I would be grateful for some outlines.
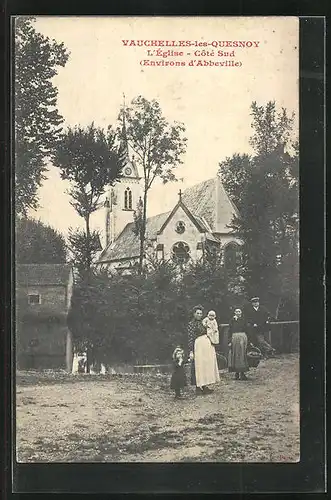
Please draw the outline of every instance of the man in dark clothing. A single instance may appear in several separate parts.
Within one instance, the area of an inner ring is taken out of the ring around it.
[[[265,340],[264,334],[270,330],[270,315],[268,311],[265,307],[260,305],[260,301],[259,297],[253,297],[251,300],[251,304],[246,308],[245,313],[245,317],[247,328],[247,333],[249,341],[250,342],[258,347],[261,351],[264,356],[271,356],[275,353],[275,349]]]

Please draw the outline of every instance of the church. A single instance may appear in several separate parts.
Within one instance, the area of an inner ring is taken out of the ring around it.
[[[225,265],[232,268],[236,267],[241,257],[240,247],[241,243],[231,232],[230,226],[233,215],[238,215],[238,211],[227,194],[218,175],[177,193],[179,197],[175,200],[172,210],[155,215],[147,219],[146,230],[146,244],[145,255],[158,260],[172,260],[182,263],[202,258],[205,248],[216,248],[221,254]],[[98,267],[122,274],[132,274],[138,265],[140,244],[139,238],[134,232],[135,224],[133,215],[143,194],[140,176],[134,159],[128,160],[123,170],[124,175],[114,186],[109,189],[104,206],[104,246],[97,263]]]

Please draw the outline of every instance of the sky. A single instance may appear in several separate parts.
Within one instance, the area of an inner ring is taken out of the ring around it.
[[[93,121],[96,126],[105,127],[116,124],[124,92],[127,104],[138,95],[158,100],[166,120],[183,122],[186,128],[187,148],[182,164],[177,170],[177,176],[184,181],[165,185],[155,184],[150,192],[148,212],[152,215],[171,209],[178,200],[178,191],[216,175],[219,162],[236,153],[250,153],[249,138],[251,134],[250,104],[255,100],[260,105],[274,99],[278,105],[298,114],[299,44],[299,20],[295,17],[243,18],[171,17],[38,17],[34,27],[43,34],[64,44],[71,54],[65,68],[60,68],[53,82],[58,89],[58,108],[65,120],[65,126],[88,125]],[[39,193],[41,207],[30,215],[51,225],[66,235],[69,227],[83,227],[83,223],[69,203],[68,184],[60,179],[58,170],[51,165]],[[204,47],[159,47],[163,50],[183,51],[184,56],[174,57],[148,56],[147,51],[158,47],[124,45],[123,40],[157,40],[206,42],[211,45],[204,49],[210,53],[194,53]],[[237,66],[188,66],[189,60],[230,61],[241,63]],[[185,61],[186,66],[141,66],[140,60]],[[255,42],[252,47],[212,47],[215,43],[236,41]],[[99,227],[100,214],[96,214],[91,226]],[[234,55],[218,56],[218,50],[222,50]]]

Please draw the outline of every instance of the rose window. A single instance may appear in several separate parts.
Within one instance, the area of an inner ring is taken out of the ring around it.
[[[176,225],[176,232],[179,234],[183,234],[185,231],[185,223],[182,221],[178,221]]]

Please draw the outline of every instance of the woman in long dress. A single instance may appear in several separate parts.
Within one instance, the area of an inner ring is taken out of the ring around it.
[[[231,341],[229,345],[230,349],[229,351],[228,368],[230,372],[235,372],[235,379],[248,380],[245,374],[249,369],[247,358],[247,351],[248,339],[245,331],[246,327],[241,308],[235,308],[234,315],[231,319],[229,325],[229,332],[231,336]]]
[[[196,392],[198,395],[207,394],[213,391],[207,386],[218,382],[220,379],[215,349],[207,335],[207,328],[203,324],[202,320],[203,316],[203,307],[199,305],[193,309],[193,317],[188,326],[188,349],[190,354],[190,358],[192,362],[191,369],[191,385],[196,385]]]

